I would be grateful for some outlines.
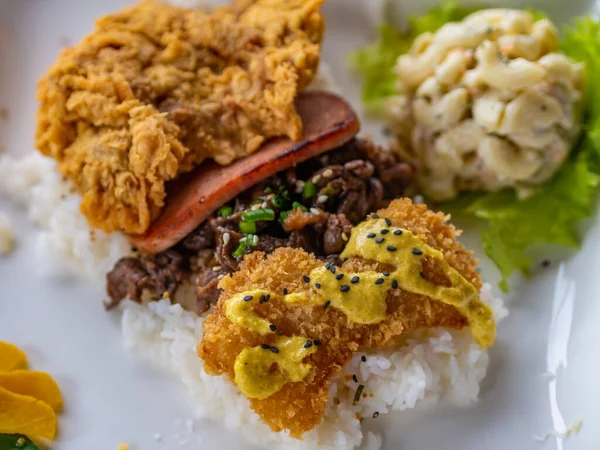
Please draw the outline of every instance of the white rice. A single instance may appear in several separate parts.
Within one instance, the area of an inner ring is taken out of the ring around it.
[[[234,430],[254,444],[285,449],[380,449],[382,440],[381,436],[363,432],[359,417],[368,420],[388,412],[430,407],[441,401],[463,407],[477,400],[480,382],[484,378],[489,360],[488,354],[475,343],[469,330],[434,329],[415,333],[407,337],[403,346],[371,353],[357,353],[345,368],[344,373],[333,387],[331,394],[342,400],[337,406],[330,402],[323,422],[313,430],[305,434],[302,442],[284,433],[273,433],[249,407],[249,402],[227,378],[207,375],[203,369],[203,361],[196,355],[195,346],[202,336],[202,319],[165,299],[143,306],[130,301],[123,304],[122,330],[126,346],[173,373],[181,379],[191,394],[197,418],[221,421],[227,429]],[[492,297],[490,285],[485,285],[481,298],[495,308],[497,321],[507,315],[501,301]],[[350,377],[355,374],[364,387],[365,396],[354,406],[352,401],[357,385]],[[366,363],[361,361],[363,354],[367,359]]]
[[[165,299],[145,306],[132,302],[123,302],[122,331],[125,345],[177,376],[190,392],[196,415],[199,419],[218,420],[228,429],[235,430],[251,443],[288,450],[329,449],[380,449],[382,442],[381,436],[363,431],[360,418],[370,421],[377,415],[432,406],[440,402],[461,406],[477,401],[480,383],[485,375],[489,361],[488,354],[475,343],[468,329],[459,331],[442,329],[428,330],[407,336],[401,347],[365,354],[367,361],[361,362],[362,353],[357,353],[344,369],[344,374],[332,388],[331,394],[342,401],[337,405],[329,403],[324,421],[317,427],[304,435],[304,441],[297,440],[284,433],[273,433],[249,407],[249,402],[227,378],[208,376],[203,369],[203,361],[195,354],[196,343],[202,338],[202,319]],[[92,235],[79,209],[80,198],[71,192],[57,172],[53,161],[36,153],[16,161],[7,156],[0,157],[0,193],[25,207],[31,221],[40,229],[36,237],[39,262],[36,267],[44,268],[50,276],[81,276],[93,283],[103,283],[105,275],[119,258],[130,253],[129,244],[123,235],[116,233],[110,235],[96,230]],[[337,91],[327,66],[323,63],[311,88]],[[507,315],[501,300],[493,297],[490,286],[485,284],[481,298],[493,307],[498,321]],[[352,401],[357,385],[351,378],[355,373],[365,388],[365,396],[354,406]],[[179,0],[180,3],[203,4],[202,0]]]
[[[7,255],[13,250],[14,242],[14,234],[10,219],[4,212],[0,211],[0,255]]]
[[[229,429],[239,431],[248,441],[265,446],[270,444],[285,449],[350,449],[359,448],[378,449],[381,445],[381,436],[363,432],[359,417],[369,421],[376,414],[430,407],[441,401],[462,407],[477,400],[480,382],[485,375],[488,364],[488,354],[476,344],[468,330],[455,331],[442,329],[429,330],[407,336],[402,347],[367,354],[367,363],[361,362],[362,353],[356,354],[346,367],[344,373],[332,390],[342,402],[338,405],[329,404],[324,422],[304,436],[304,441],[295,440],[285,433],[273,433],[249,407],[249,403],[231,382],[223,377],[212,377],[203,372],[203,361],[195,354],[195,345],[202,335],[202,319],[165,299],[143,306],[129,301],[123,304],[122,333],[127,347],[149,358],[181,379],[193,398],[197,418],[219,420]],[[31,221],[40,228],[37,237],[42,261],[37,266],[49,268],[55,276],[76,275],[100,284],[116,260],[130,251],[126,238],[118,234],[109,235],[96,231],[92,237],[85,220],[78,210],[79,198],[70,192],[56,171],[54,162],[35,153],[20,160],[13,160],[5,156],[0,159],[0,192],[26,207]],[[485,284],[481,297],[495,309],[497,321],[506,316],[502,301],[493,297],[490,286]],[[356,373],[366,395],[353,407],[352,400],[357,385],[351,378]]]
[[[117,233],[109,235],[98,230],[91,232],[79,210],[80,197],[72,194],[56,170],[54,161],[35,152],[21,159],[13,159],[7,155],[0,156],[0,195],[6,196],[27,209],[29,220],[41,229],[37,235],[36,256],[39,262],[35,266],[46,275],[61,277],[82,277],[95,284],[103,283],[105,275],[118,259],[130,251],[130,247],[125,237]]]

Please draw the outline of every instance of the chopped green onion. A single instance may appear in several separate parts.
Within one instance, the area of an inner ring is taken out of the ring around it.
[[[242,215],[243,220],[247,222],[268,221],[273,221],[275,218],[275,212],[271,209],[266,209],[248,210],[243,212]]]
[[[224,206],[219,209],[218,214],[220,217],[225,218],[229,216],[233,213],[233,208],[229,206]]]
[[[293,202],[292,207],[293,210],[297,210],[299,207],[303,212],[307,212],[309,211],[307,207],[298,202]]]
[[[258,237],[256,234],[248,234],[246,237],[246,244],[251,246],[256,247],[258,243],[259,238]]]
[[[321,193],[322,195],[331,196],[334,194],[335,194],[335,189],[331,186],[326,186],[325,188],[321,190]]]
[[[272,205],[276,208],[281,208],[282,206],[281,198],[278,196],[274,196],[270,201]]]
[[[268,188],[265,188],[263,192],[266,194],[271,194],[273,191],[271,187],[266,187]]]
[[[289,216],[291,212],[292,211],[283,211],[285,212],[281,212],[279,218],[279,222],[281,223],[286,220]]]
[[[256,224],[255,222],[251,222],[241,221],[239,224],[240,231],[245,234],[249,234],[256,233]]]
[[[288,190],[284,187],[280,187],[279,190],[279,194],[283,199],[288,200],[290,199],[290,194]]]
[[[258,205],[263,203],[263,200],[259,198],[260,199],[257,199],[253,201],[252,201],[250,205],[253,206]]]
[[[233,253],[233,257],[237,258],[241,256],[245,251],[247,247],[247,244],[244,242],[240,242],[239,244]]]
[[[311,182],[306,182],[304,185],[303,194],[303,198],[307,199],[311,198],[315,196],[317,192],[317,187],[315,183]]]

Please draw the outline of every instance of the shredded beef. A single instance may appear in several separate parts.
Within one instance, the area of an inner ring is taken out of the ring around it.
[[[220,226],[217,226],[215,255],[218,262],[227,273],[238,271],[238,260],[233,255],[235,250],[243,236],[242,234],[231,229]],[[225,243],[226,239],[224,237],[225,233],[229,235],[229,240]]]
[[[213,246],[215,241],[215,233],[212,226],[210,222],[206,222],[197,228],[191,233],[183,240],[182,245],[185,249],[193,251],[199,251]]]
[[[158,298],[166,291],[172,296],[180,283],[194,272],[198,273],[196,280],[197,310],[201,314],[217,301],[219,294],[218,283],[219,277],[236,271],[243,255],[255,251],[270,253],[279,247],[301,248],[324,260],[337,264],[353,225],[362,221],[367,214],[385,206],[388,201],[402,195],[412,180],[413,168],[395,154],[364,140],[355,139],[341,147],[276,175],[242,193],[230,203],[233,213],[227,217],[220,217],[217,212],[172,249],[157,255],[143,255],[139,258],[123,258],[107,276],[107,290],[111,300],[108,306],[112,307],[126,297],[139,301],[145,289]],[[240,231],[242,213],[265,203],[276,215],[276,220],[256,222],[257,241],[250,235],[247,239]],[[200,261],[198,252],[213,249],[214,257]],[[307,183],[313,184],[314,191],[308,196],[305,191]],[[233,254],[240,244],[242,249],[240,257]],[[291,206],[295,203],[302,204],[302,208]]]
[[[225,273],[221,270],[215,270],[211,267],[205,267],[200,272],[196,280],[197,310],[197,314],[202,314],[209,310],[210,306],[216,303],[220,294],[220,290],[218,287],[219,276]]]
[[[148,255],[141,258],[124,258],[118,261],[114,269],[107,274],[107,290],[110,300],[106,305],[108,309],[115,307],[124,298],[129,298],[136,301],[141,301],[144,290],[148,290],[152,296],[161,297],[166,293],[172,298],[177,288],[189,272],[189,261],[178,251],[171,249],[156,255]]]
[[[352,224],[343,213],[339,215],[331,215],[328,220],[327,224],[327,228],[324,235],[324,248],[325,254],[339,254],[345,246],[345,243],[350,235],[352,228]]]

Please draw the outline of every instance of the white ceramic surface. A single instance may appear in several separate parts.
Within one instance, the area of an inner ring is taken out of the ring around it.
[[[600,313],[598,267],[600,263],[600,224],[592,220],[581,251],[567,254],[563,269],[556,263],[545,269],[539,268],[531,280],[514,279],[512,294],[507,300],[512,313],[500,327],[498,344],[491,350],[492,362],[477,405],[467,409],[442,410],[427,414],[401,413],[368,422],[367,426],[384,432],[385,449],[464,449],[600,450],[600,358],[598,353]],[[28,351],[33,368],[53,373],[64,391],[66,410],[60,419],[61,437],[54,447],[61,450],[114,449],[120,441],[129,443],[132,449],[152,450],[177,448],[230,449],[247,447],[238,437],[213,423],[198,423],[188,445],[180,447],[177,435],[184,435],[190,410],[182,385],[138,360],[122,348],[118,313],[106,314],[102,306],[103,291],[82,282],[53,280],[40,276],[34,256],[34,228],[27,222],[24,213],[0,198],[0,209],[12,215],[19,244],[11,258],[0,258],[0,340],[12,341]],[[91,30],[94,17],[121,8],[128,0],[0,0],[0,107],[10,110],[9,119],[0,119],[0,146],[15,154],[23,155],[33,150],[36,81],[64,45],[75,42]],[[359,108],[357,79],[346,69],[346,52],[369,41],[373,34],[371,19],[365,8],[374,6],[371,0],[330,0],[325,9],[328,16],[328,33],[324,54],[347,97]],[[543,7],[559,22],[595,9],[593,0],[565,0],[525,2],[516,0],[492,3]],[[533,437],[574,422],[578,418],[584,422],[579,434],[563,442],[552,437],[540,444]],[[394,19],[434,2],[403,0],[394,11]],[[476,230],[465,234],[465,241],[481,254]],[[483,262],[485,278],[495,282],[498,276],[487,261]],[[375,135],[381,127],[369,121],[364,128]]]

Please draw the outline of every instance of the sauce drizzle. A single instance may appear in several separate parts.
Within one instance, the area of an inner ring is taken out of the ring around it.
[[[341,258],[359,257],[395,267],[391,272],[366,271],[358,273],[345,273],[330,265],[318,267],[303,277],[314,295],[303,293],[292,293],[280,296],[269,291],[259,289],[240,293],[231,297],[225,304],[227,318],[233,323],[264,336],[272,333],[277,328],[254,312],[254,305],[275,297],[279,298],[288,303],[314,303],[337,309],[345,314],[353,322],[359,324],[376,324],[385,320],[387,313],[387,297],[389,289],[400,289],[454,306],[467,319],[476,342],[483,348],[490,347],[494,343],[496,326],[491,309],[480,299],[478,289],[445,261],[443,254],[425,243],[409,231],[401,228],[392,227],[388,219],[373,219],[364,222],[355,227]],[[304,336],[280,336],[274,346],[264,345],[245,349],[237,356],[234,367],[236,384],[248,398],[264,399],[277,392],[287,383],[302,381],[308,374],[312,366],[302,360],[317,351],[318,346]],[[450,282],[450,287],[435,284],[422,277],[422,265],[424,257],[434,259]]]

